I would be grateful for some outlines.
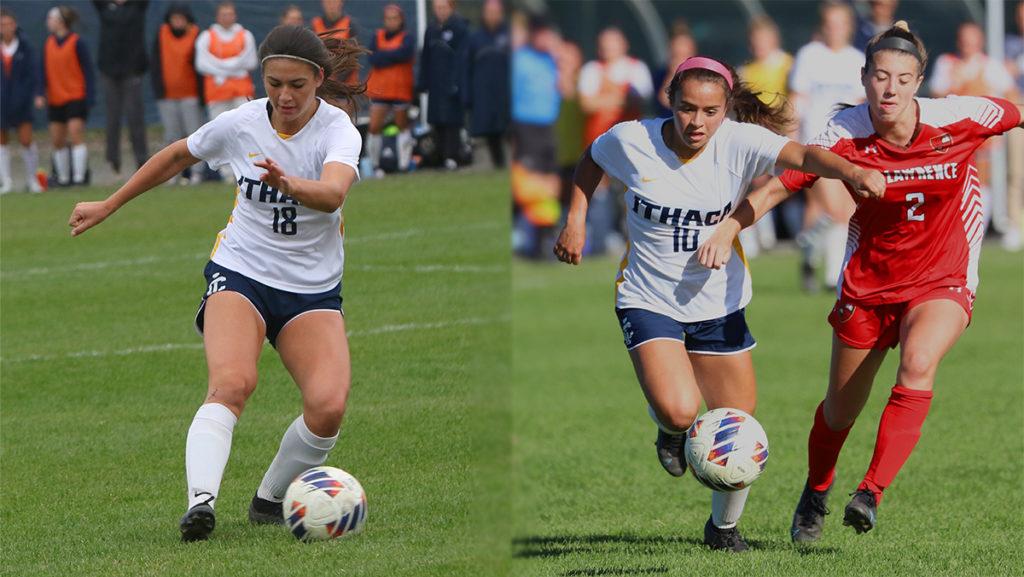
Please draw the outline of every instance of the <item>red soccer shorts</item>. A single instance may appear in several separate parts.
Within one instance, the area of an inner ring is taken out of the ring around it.
[[[829,315],[828,320],[840,340],[849,346],[860,349],[875,349],[894,348],[899,344],[900,326],[902,319],[907,312],[926,301],[942,299],[952,300],[961,306],[967,314],[969,323],[972,313],[974,295],[965,287],[938,287],[907,302],[872,305],[860,305],[839,298]]]

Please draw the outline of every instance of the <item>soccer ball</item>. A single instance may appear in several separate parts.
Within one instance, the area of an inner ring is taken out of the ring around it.
[[[359,482],[350,474],[335,467],[321,466],[306,470],[290,484],[285,496],[283,513],[286,524],[296,538],[306,541],[327,540],[357,533],[363,529],[366,520],[367,510],[365,493]]]
[[[707,412],[696,419],[687,432],[685,448],[686,461],[695,478],[704,485],[716,491],[737,491],[749,486],[758,478],[766,465],[769,453],[767,437],[762,427],[754,417],[742,410],[730,408],[719,408]]]

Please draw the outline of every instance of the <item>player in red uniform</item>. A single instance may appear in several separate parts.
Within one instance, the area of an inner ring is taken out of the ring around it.
[[[928,58],[923,44],[901,21],[869,42],[862,79],[868,101],[839,112],[812,144],[824,147],[859,166],[881,170],[888,180],[885,195],[879,200],[854,197],[858,205],[850,224],[846,261],[838,286],[838,300],[828,319],[834,330],[829,384],[825,399],[817,408],[808,443],[809,476],[792,522],[791,535],[795,542],[815,541],[820,537],[838,455],[853,424],[868,399],[873,380],[889,348],[901,347],[896,381],[882,416],[869,469],[846,508],[843,522],[862,534],[875,526],[877,504],[918,441],[930,405],[937,366],[968,325],[978,280],[977,268],[984,231],[978,176],[971,155],[986,139],[1020,126],[1024,108],[1004,99],[975,97],[915,98]],[[815,176],[789,170],[749,196],[698,252],[703,265],[718,269],[728,258],[733,240],[741,227],[750,225],[788,195],[815,182]]]

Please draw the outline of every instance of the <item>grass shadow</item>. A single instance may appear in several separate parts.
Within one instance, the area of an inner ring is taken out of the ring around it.
[[[690,537],[624,534],[585,534],[577,535],[530,536],[513,539],[513,558],[547,558],[575,554],[606,552],[611,549],[625,549],[635,553],[656,553],[666,548],[676,545],[701,545],[701,540]]]
[[[592,569],[588,568],[576,569],[564,572],[560,574],[563,577],[581,577],[604,576],[639,575],[656,575],[668,573],[668,567],[662,566],[656,567],[620,568],[602,568]]]

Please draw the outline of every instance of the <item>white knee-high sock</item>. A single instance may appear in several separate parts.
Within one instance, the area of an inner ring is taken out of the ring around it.
[[[38,148],[34,142],[27,147],[23,147],[21,151],[21,156],[25,167],[26,179],[29,183],[30,189],[34,189],[39,188],[37,177],[38,163]]]
[[[320,437],[311,432],[305,423],[303,416],[299,415],[286,430],[280,444],[279,450],[266,472],[257,492],[259,498],[277,502],[282,501],[289,485],[298,475],[309,468],[322,465],[339,437],[337,433],[332,437]]]
[[[9,192],[13,185],[13,181],[11,173],[11,166],[10,147],[7,145],[0,145],[0,192]]]
[[[383,141],[381,134],[367,134],[367,156],[369,157],[373,164],[374,169],[378,168],[380,164],[380,158]]]
[[[729,492],[712,491],[712,521],[715,526],[721,529],[725,529],[734,527],[742,514],[746,500],[750,490],[750,486],[739,491]]]
[[[668,434],[675,435],[679,435],[684,433],[686,431],[679,431],[665,425],[661,422],[652,406],[648,404],[648,414],[652,420],[660,430]]]
[[[71,180],[71,150],[67,147],[53,150],[53,157],[57,179],[60,184],[68,184]]]
[[[85,181],[88,164],[88,152],[85,143],[76,145],[71,148],[72,156],[72,181],[77,184]]]
[[[230,452],[233,429],[238,419],[225,405],[217,403],[208,403],[201,406],[195,416],[188,432],[185,455],[188,490],[188,508],[207,501],[212,507],[217,496]]]
[[[398,151],[398,158],[399,170],[404,171],[408,170],[414,146],[414,141],[412,136],[410,130],[406,129],[398,133],[396,144]]]
[[[843,262],[845,258],[848,229],[847,225],[833,223],[828,229],[825,234],[825,282],[830,287],[836,287],[842,268]]]

